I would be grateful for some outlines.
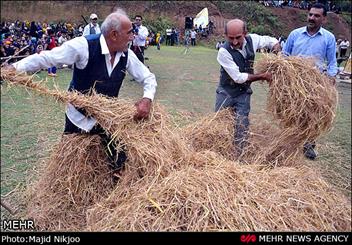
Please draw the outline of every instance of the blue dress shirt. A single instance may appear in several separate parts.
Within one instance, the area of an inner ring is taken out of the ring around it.
[[[292,31],[289,36],[284,46],[283,53],[286,55],[303,56],[316,58],[316,64],[318,68],[322,71],[326,70],[329,76],[335,76],[338,71],[336,57],[336,42],[335,37],[332,33],[321,27],[318,32],[313,35],[310,35],[307,30],[307,27],[302,27]]]

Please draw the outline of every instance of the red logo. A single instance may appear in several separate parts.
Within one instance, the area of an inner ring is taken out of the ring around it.
[[[242,241],[240,242],[247,243],[252,242],[256,242],[256,235],[246,234],[248,235],[241,235],[240,240]]]

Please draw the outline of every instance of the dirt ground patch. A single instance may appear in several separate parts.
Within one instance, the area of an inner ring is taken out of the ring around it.
[[[271,8],[272,12],[279,17],[279,20],[282,21],[284,28],[282,31],[282,34],[287,36],[293,29],[306,25],[306,18],[307,10],[304,10],[296,8],[290,8],[288,7],[283,9],[279,8]],[[336,13],[328,12],[328,16],[327,23],[323,26],[330,30],[333,29],[333,33],[336,38],[351,37],[351,32],[350,27],[342,17]]]

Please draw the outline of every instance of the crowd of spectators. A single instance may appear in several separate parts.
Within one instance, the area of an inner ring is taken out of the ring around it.
[[[303,9],[310,9],[313,3],[318,2],[315,0],[267,0],[261,0],[260,3],[267,7],[278,7],[283,8],[287,6],[287,7],[291,7]],[[328,11],[334,12],[338,14],[341,12],[341,7],[336,5],[333,1],[323,1],[326,6]]]
[[[15,55],[15,57],[10,59],[10,63],[15,62],[19,59],[32,54],[41,52],[43,50],[49,50],[53,48],[53,42],[55,42],[55,46],[59,46],[66,41],[79,36],[83,35],[86,24],[79,24],[68,22],[51,23],[31,21],[20,21],[18,20],[14,22],[5,21],[0,24],[1,52],[0,50],[1,63],[3,63],[7,58]],[[169,46],[185,44],[189,38],[189,42],[196,46],[196,36],[205,38],[212,33],[215,26],[211,20],[205,28],[194,26],[193,30],[185,30],[185,34],[181,30],[175,27],[169,28],[163,33],[150,31],[146,43],[146,49],[150,45],[156,45],[160,48],[160,44],[164,43]]]
[[[85,25],[66,22],[62,23],[60,22],[56,24],[42,22],[17,21],[13,22],[2,22],[0,27],[1,49],[0,54],[1,58],[1,62],[3,62],[5,58],[16,54],[19,58],[22,56],[38,53],[42,50],[49,50],[52,46],[53,39],[58,47],[64,42],[78,36],[81,36]],[[16,58],[10,61],[15,63]]]
[[[195,46],[197,37],[200,39],[201,38],[206,38],[211,34],[212,34],[214,29],[216,28],[214,22],[210,20],[208,25],[204,27],[200,26],[194,25],[192,29],[184,29],[184,31],[174,27],[166,29],[166,34],[162,36],[162,40],[165,40],[165,45],[168,46],[180,45],[181,44],[186,45],[191,44],[189,45]]]

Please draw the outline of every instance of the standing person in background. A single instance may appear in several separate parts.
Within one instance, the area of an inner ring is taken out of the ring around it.
[[[218,41],[215,47],[216,47],[216,50],[219,50],[220,49],[221,41]]]
[[[196,37],[197,33],[193,28],[190,33],[191,43],[192,46],[196,46]]]
[[[190,34],[191,36],[190,31],[191,30],[186,29],[185,32],[184,39],[184,43],[185,49],[183,50],[183,54],[187,54],[189,51],[190,41],[191,43]]]
[[[342,42],[341,40],[340,47],[340,58],[343,58],[347,56],[347,52],[348,48],[350,45],[349,40],[348,42],[347,38],[343,38],[345,39]]]
[[[219,48],[217,60],[221,66],[220,73],[220,78],[218,86],[216,90],[216,95],[215,112],[223,108],[233,108],[235,127],[234,139],[235,153],[238,157],[242,154],[248,133],[249,124],[250,100],[252,92],[251,87],[251,83],[255,81],[262,80],[271,81],[271,73],[266,73],[254,74],[253,65],[257,48],[269,48],[276,52],[281,50],[280,44],[276,38],[254,34],[247,34],[247,28],[245,22],[239,19],[233,19],[228,22],[225,27],[225,34],[227,41],[224,46]]]
[[[45,43],[44,50],[50,50],[54,49],[57,45],[56,46],[55,34],[54,30],[50,28],[48,28],[47,31],[48,36]],[[48,69],[48,76],[56,77],[57,75],[56,73],[57,69],[55,65],[49,68]]]
[[[138,58],[143,64],[144,62],[144,51],[146,43],[146,40],[149,33],[148,34],[148,29],[144,26],[142,24],[142,16],[138,15],[135,16],[134,29],[134,38],[133,42],[132,49]]]
[[[85,36],[93,34],[97,34],[101,33],[101,31],[98,22],[97,24],[98,18],[98,16],[94,13],[93,12],[90,16],[91,23],[90,23],[87,25],[85,27],[83,31],[83,36]]]
[[[342,39],[338,39],[336,42],[336,57],[337,59],[340,55],[340,44],[342,41]]]
[[[281,50],[282,48],[283,50],[285,43],[285,38],[282,37],[280,41]]]
[[[171,45],[171,37],[172,29],[166,29],[166,41],[165,45],[167,46]]]
[[[178,47],[180,40],[180,32],[178,28],[175,28],[175,43]]]
[[[156,34],[156,38],[157,50],[160,50],[161,40],[161,36],[159,32]]]
[[[335,77],[338,71],[336,56],[336,40],[333,34],[322,27],[322,24],[326,21],[327,11],[324,5],[320,3],[314,3],[310,9],[307,18],[308,25],[294,30],[290,33],[283,50],[284,55],[290,55],[308,57],[312,57],[316,59],[316,66],[329,77],[333,84],[335,81]],[[307,158],[313,160],[318,156],[314,150],[315,146],[315,142],[307,142],[304,146],[304,153]]]

